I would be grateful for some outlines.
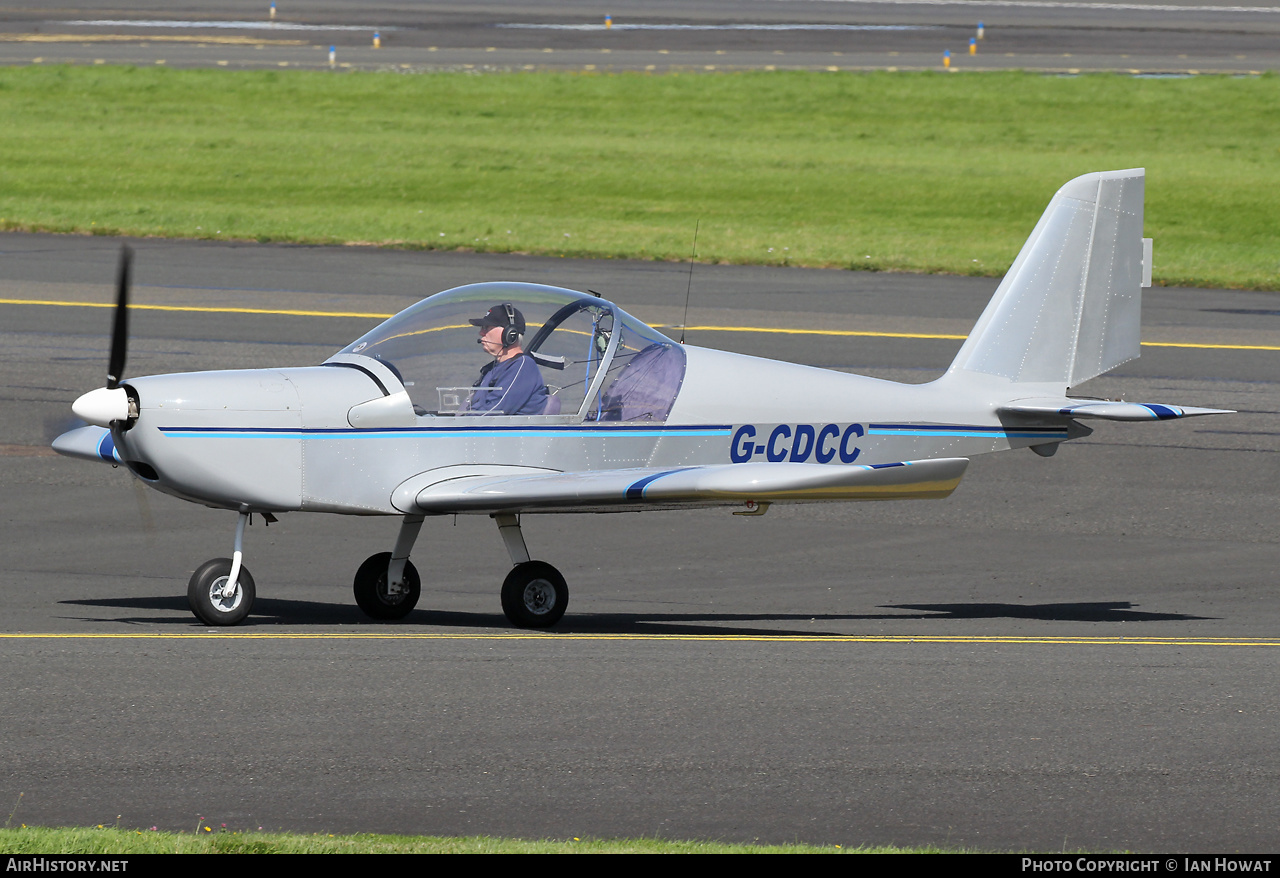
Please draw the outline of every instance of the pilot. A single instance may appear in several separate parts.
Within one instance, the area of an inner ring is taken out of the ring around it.
[[[471,324],[479,327],[479,343],[494,360],[482,368],[471,397],[470,410],[474,412],[514,415],[534,415],[543,413],[548,403],[548,391],[538,366],[522,347],[526,323],[522,313],[509,302],[492,306],[483,317],[469,319]]]

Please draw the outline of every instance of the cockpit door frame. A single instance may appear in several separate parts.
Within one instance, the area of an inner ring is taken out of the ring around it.
[[[612,308],[605,308],[602,313],[607,314],[613,321],[613,325],[608,346],[603,354],[595,376],[577,416],[579,421],[584,420],[593,403],[597,399],[607,375],[609,367],[616,352],[622,333],[622,327],[617,315]],[[594,337],[590,344],[595,345]]]

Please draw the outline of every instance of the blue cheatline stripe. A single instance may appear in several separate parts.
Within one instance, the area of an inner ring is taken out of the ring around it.
[[[619,438],[623,437],[646,438],[710,438],[729,437],[733,427],[722,424],[684,427],[624,426],[549,426],[543,427],[501,426],[362,428],[184,427],[160,427],[160,432],[169,438],[209,438],[322,439],[345,438],[372,439],[428,438],[496,438],[501,437],[530,438]],[[1065,427],[1028,427],[1012,430],[1000,427],[891,424],[870,424],[867,430],[867,436],[966,438],[1054,438],[1067,436]],[[1179,418],[1179,412],[1164,406],[1146,406],[1158,419]]]
[[[160,432],[167,437],[182,438],[256,438],[279,439],[384,438],[496,438],[501,437],[530,438],[556,438],[563,437],[584,438],[625,437],[648,438],[677,437],[728,437],[731,427],[717,425],[690,427],[528,427],[422,427],[358,429],[354,428],[304,428],[186,427],[160,427]]]
[[[102,460],[109,463],[119,463],[120,459],[114,445],[112,434],[108,430],[100,439],[97,448],[97,453]]]
[[[1145,408],[1151,411],[1159,420],[1175,419],[1181,416],[1181,412],[1173,408],[1158,404],[1140,404]]]
[[[888,468],[904,466],[909,466],[910,462],[895,462],[893,463],[886,463],[869,465],[868,468],[873,469]]]
[[[979,434],[1001,434],[1007,432],[1007,428],[1000,426],[951,425],[905,424],[868,424],[868,430],[889,431],[906,430],[919,432],[925,434],[932,432],[943,432],[961,430]],[[1019,429],[1027,431],[1050,432],[1057,432],[1066,428],[1056,426],[1028,427]]]
[[[971,438],[1040,438],[1066,436],[1067,430],[1063,427],[1031,427],[1012,430],[1000,427],[912,425],[889,425],[871,424],[867,431],[867,436],[889,436]]]
[[[656,480],[669,475],[691,469],[691,467],[683,467],[648,476],[633,483],[626,488],[625,496],[629,499],[643,499],[645,488],[651,483]]]

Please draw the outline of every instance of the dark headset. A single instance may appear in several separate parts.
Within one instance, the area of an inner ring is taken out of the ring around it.
[[[505,313],[507,323],[503,330],[501,340],[505,349],[514,345],[518,342],[520,333],[517,328],[516,319],[516,313],[512,304],[503,302],[502,307]]]

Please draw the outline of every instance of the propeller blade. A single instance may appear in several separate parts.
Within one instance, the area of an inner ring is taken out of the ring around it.
[[[128,337],[128,299],[133,251],[127,246],[122,246],[117,281],[117,300],[114,318],[106,389],[116,389],[123,377],[127,353]]]

